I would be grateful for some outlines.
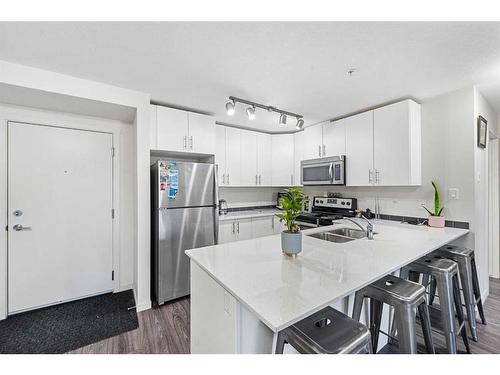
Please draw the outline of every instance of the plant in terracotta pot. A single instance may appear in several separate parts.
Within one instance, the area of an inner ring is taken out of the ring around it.
[[[300,228],[295,221],[302,212],[303,203],[305,199],[305,196],[301,188],[291,188],[286,190],[285,191],[285,195],[280,200],[280,204],[284,213],[276,214],[280,221],[285,223],[286,230],[281,233],[281,246],[284,253],[288,255],[295,256],[302,251],[302,233],[300,232]]]
[[[445,225],[445,217],[441,215],[444,208],[441,204],[441,194],[438,186],[435,181],[431,181],[432,185],[434,189],[434,209],[432,213],[429,209],[422,205],[423,208],[429,213],[428,224],[429,226],[439,228],[443,228]]]

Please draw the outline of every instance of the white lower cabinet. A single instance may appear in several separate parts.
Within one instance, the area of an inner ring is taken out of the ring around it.
[[[236,220],[225,220],[219,222],[219,243],[224,243],[231,242],[248,239],[252,238],[252,223],[251,219],[240,219]]]
[[[284,226],[275,215],[271,216],[257,217],[247,219],[225,220],[219,221],[219,243],[224,243],[266,236],[279,233],[284,230]]]
[[[252,237],[254,238],[266,236],[274,234],[273,221],[274,217],[272,216],[267,216],[265,217],[261,217],[253,218],[252,221]]]

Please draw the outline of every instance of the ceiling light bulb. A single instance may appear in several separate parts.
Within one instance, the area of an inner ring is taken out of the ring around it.
[[[234,101],[230,101],[225,104],[227,114],[231,116],[234,115],[235,111],[235,105]]]
[[[246,109],[246,113],[249,119],[250,120],[254,120],[256,116],[255,113],[255,107],[249,107]]]
[[[287,117],[286,114],[282,113],[280,116],[279,123],[281,126],[286,126]]]
[[[304,120],[302,118],[298,118],[297,120],[296,127],[297,130],[302,130],[302,129],[304,125]]]

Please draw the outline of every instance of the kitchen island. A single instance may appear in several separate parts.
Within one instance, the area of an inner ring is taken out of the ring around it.
[[[282,254],[280,235],[276,235],[206,247],[185,251],[191,260],[191,353],[272,353],[276,342],[277,332],[329,305],[350,315],[354,292],[389,273],[397,272],[401,267],[432,251],[465,235],[468,230],[453,228],[433,228],[376,220],[374,241],[364,238],[342,243],[335,243],[308,236],[314,233],[345,227],[356,228],[354,224],[344,221],[340,221],[331,226],[312,229],[303,232],[303,252],[295,259]],[[385,308],[383,328],[387,329],[389,309]]]

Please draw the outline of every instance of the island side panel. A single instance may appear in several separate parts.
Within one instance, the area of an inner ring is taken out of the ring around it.
[[[191,260],[191,296],[190,300],[191,310],[191,354],[227,354],[238,353],[238,330],[239,318],[238,305],[237,300],[195,263]]]

